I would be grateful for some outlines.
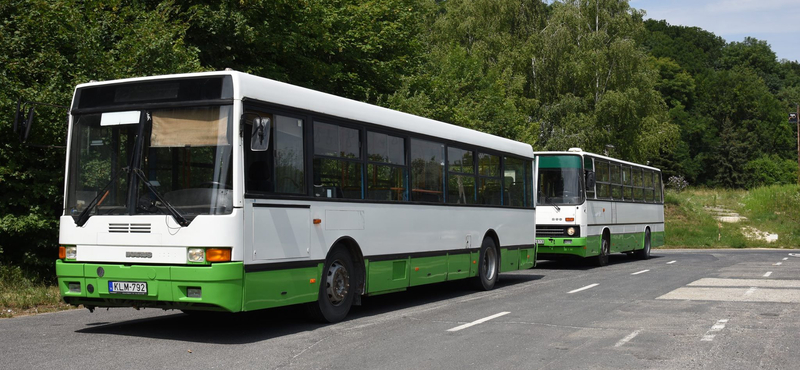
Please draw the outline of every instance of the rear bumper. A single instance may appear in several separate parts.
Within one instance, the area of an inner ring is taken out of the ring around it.
[[[155,307],[169,309],[205,310],[237,312],[242,310],[242,303],[244,268],[241,262],[218,263],[205,266],[175,266],[129,265],[94,263],[71,263],[58,260],[56,264],[56,273],[61,294],[65,302],[74,305],[82,304],[87,307]],[[145,282],[147,286],[147,294],[122,294],[109,292],[109,283],[114,281],[129,282]],[[200,297],[190,297],[187,291],[191,288],[200,290]]]

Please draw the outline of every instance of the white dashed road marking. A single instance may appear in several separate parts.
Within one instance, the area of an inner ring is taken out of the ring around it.
[[[783,265],[782,264],[782,262],[779,262],[772,265],[777,266]]]
[[[772,273],[772,271],[770,271],[766,272],[763,276],[764,277],[769,277]]]
[[[568,292],[569,295],[570,294],[578,292],[592,288],[597,286],[600,285],[596,283],[577,289]]]
[[[744,294],[745,295],[750,295],[754,293],[756,291],[757,287],[752,287],[748,289]]]
[[[644,270],[633,273],[630,274],[632,275],[636,275],[644,273],[650,271],[649,269],[645,270]]]
[[[785,257],[781,260],[785,261],[788,260],[788,257]]]
[[[637,336],[640,332],[640,330],[637,330],[631,333],[627,336],[623,338],[615,344],[615,347],[619,347],[625,344]]]
[[[505,315],[511,313],[509,312],[503,312],[496,314],[468,323],[449,329],[448,330],[449,332],[453,332],[468,328],[472,326],[477,325],[482,323]]]
[[[667,264],[672,264],[676,262],[678,262],[674,260],[666,263]]]
[[[710,328],[705,334],[702,338],[701,341],[713,341],[717,333],[721,331],[725,326],[728,321],[727,319],[722,319],[715,322],[717,323]]]

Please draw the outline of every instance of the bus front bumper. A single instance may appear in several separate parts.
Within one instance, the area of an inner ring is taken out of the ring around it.
[[[132,307],[136,308],[151,307],[170,309],[219,311],[237,312],[242,310],[242,299],[244,270],[242,262],[217,263],[206,266],[167,266],[66,262],[59,260],[55,262],[60,292],[65,302],[76,306],[81,304],[90,309],[97,307]],[[112,291],[114,283],[129,283],[135,283],[140,290],[136,293],[117,293]],[[143,287],[147,292],[141,291]]]
[[[577,238],[537,238],[538,251],[537,255],[538,259],[554,259],[566,257],[586,257],[590,254],[587,253],[587,238],[575,237]]]

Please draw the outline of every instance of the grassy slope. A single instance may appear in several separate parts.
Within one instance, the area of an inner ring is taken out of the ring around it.
[[[5,318],[23,315],[63,310],[71,307],[61,301],[60,293],[58,287],[54,286],[47,286],[43,284],[37,284],[24,277],[19,267],[0,266],[0,318]]]
[[[796,185],[762,187],[748,191],[742,190],[710,189],[689,189],[679,193],[668,191],[666,195],[665,217],[666,221],[666,248],[739,248],[754,247],[795,248],[800,245],[800,188]],[[739,223],[721,223],[713,219],[711,215],[704,207],[722,207],[736,212],[749,219]],[[751,240],[743,235],[742,228],[747,226],[753,227],[762,231],[779,234],[778,240],[772,244],[761,240]]]

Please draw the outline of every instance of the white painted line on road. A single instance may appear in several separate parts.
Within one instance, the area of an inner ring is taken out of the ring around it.
[[[672,261],[665,263],[668,264],[672,264],[678,261],[674,260]]]
[[[746,295],[750,295],[754,293],[756,291],[757,287],[751,287],[743,294]]]
[[[772,273],[772,271],[770,271],[766,272],[763,276],[764,277],[769,277]]]
[[[781,260],[785,261],[788,260],[788,257],[785,257]]]
[[[575,293],[595,287],[599,285],[600,284],[596,283],[584,287],[567,292],[569,294]]]
[[[772,265],[777,266],[783,265],[782,264],[782,262],[779,262]]]
[[[493,315],[474,321],[470,323],[464,324],[447,330],[450,332],[453,332],[468,328],[472,326],[477,325],[482,323],[505,315],[511,313],[509,312],[503,312]]]
[[[647,269],[645,270],[640,271],[633,273],[630,274],[632,275],[636,275],[644,273],[649,271],[651,270]]]
[[[615,347],[620,347],[628,342],[637,336],[640,332],[640,330],[636,330],[627,336],[623,338],[615,344]]]
[[[713,341],[713,340],[718,332],[724,329],[725,326],[728,321],[727,319],[720,319],[710,328],[705,334],[702,338],[701,341]]]

